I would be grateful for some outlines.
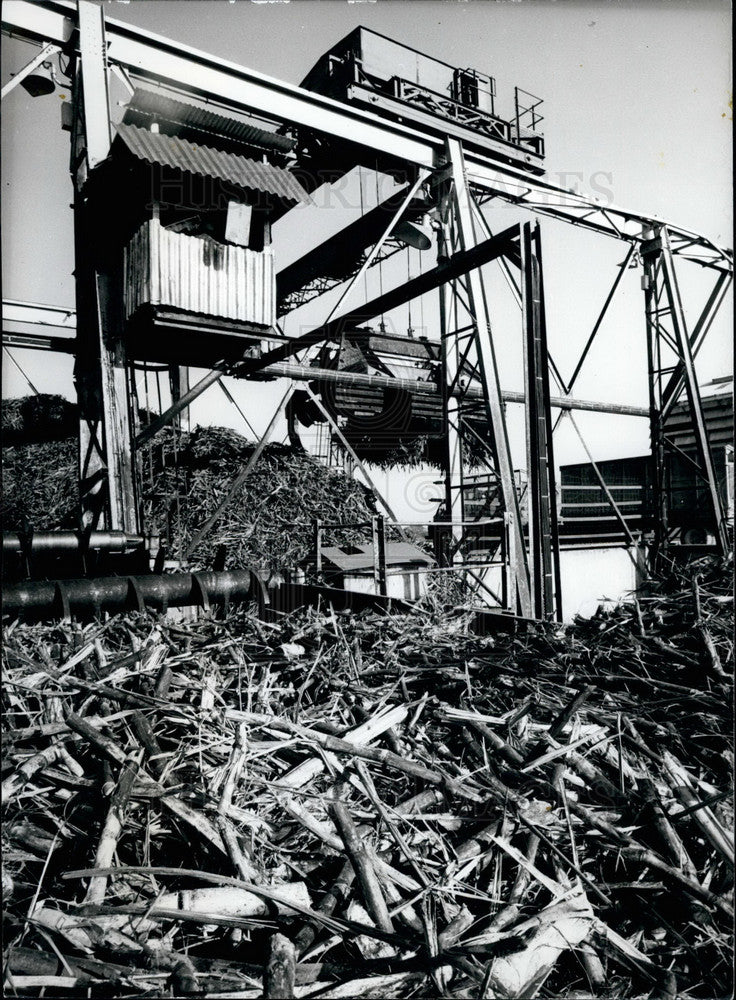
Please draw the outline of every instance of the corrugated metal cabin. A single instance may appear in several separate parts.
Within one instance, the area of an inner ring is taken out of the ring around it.
[[[310,201],[307,193],[288,167],[295,141],[203,106],[181,102],[160,91],[135,90],[112,144],[108,177],[117,193],[117,228],[121,235],[124,309],[128,341],[138,357],[148,360],[210,366],[219,358],[241,358],[246,348],[260,349],[261,340],[273,331],[276,320],[275,272],[270,233],[272,222],[291,207]]]

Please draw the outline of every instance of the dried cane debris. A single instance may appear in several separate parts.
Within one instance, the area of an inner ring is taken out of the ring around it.
[[[723,568],[706,562],[638,597],[637,602],[563,629],[540,626],[510,637],[480,638],[468,633],[465,620],[424,608],[410,615],[334,613],[330,608],[309,608],[269,623],[248,610],[187,625],[137,614],[87,626],[9,624],[5,633],[3,797],[5,988],[7,996],[394,997],[721,997],[731,994],[733,895],[732,713],[733,661],[731,580]]]

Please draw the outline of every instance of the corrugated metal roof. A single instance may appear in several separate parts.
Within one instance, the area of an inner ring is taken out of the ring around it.
[[[334,546],[324,547],[321,551],[323,560],[328,561],[344,572],[372,570],[374,562],[374,554],[372,545],[359,543],[349,547],[359,552],[346,552],[341,546]],[[392,566],[409,564],[428,565],[434,564],[435,560],[420,548],[410,543],[400,542],[386,543],[386,566]]]
[[[734,379],[732,375],[716,377],[700,387],[701,397],[704,399],[716,396],[732,396],[734,389]]]
[[[701,387],[701,401],[706,430],[711,447],[730,444],[733,440],[734,429],[733,380],[729,378],[722,378]],[[664,425],[664,431],[668,439],[672,440],[676,446],[688,452],[693,450],[695,445],[695,435],[687,401],[683,401],[675,406]]]
[[[193,174],[219,178],[245,190],[266,192],[292,204],[311,202],[309,196],[299,182],[289,171],[277,166],[190,142],[179,138],[149,131],[132,125],[121,124],[117,126],[118,137],[135,156],[148,162],[161,164]]]
[[[295,140],[258,127],[194,103],[180,101],[158,91],[138,87],[133,94],[126,110],[124,120],[125,124],[144,125],[151,121],[166,123],[204,134],[214,134],[228,140],[285,154],[290,152],[296,145]]]

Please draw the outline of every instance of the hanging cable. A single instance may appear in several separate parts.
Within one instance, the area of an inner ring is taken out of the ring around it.
[[[235,408],[245,423],[248,429],[253,436],[254,441],[257,442],[258,438],[258,435],[251,424],[248,420],[245,414],[233,396],[221,380],[218,384],[228,400]]]
[[[376,158],[374,174],[375,176],[376,208],[379,203],[378,167],[378,161]],[[380,296],[383,297],[383,282],[382,259],[380,256],[378,260],[379,274],[379,288]],[[380,324],[379,328],[382,334],[386,332],[385,318],[383,312],[381,314]]]
[[[359,166],[359,183],[360,205],[360,209],[361,217],[363,217],[365,211],[364,204],[363,179],[363,168],[361,163]],[[366,302],[369,300],[369,295],[367,269],[364,274],[364,285]]]
[[[421,332],[419,336],[427,334],[424,323],[424,313],[423,306],[424,296],[420,295],[419,299],[420,315],[420,328]],[[419,256],[419,275],[421,279],[423,270],[422,259],[422,255],[420,251]]]
[[[8,348],[4,345],[4,349],[31,389],[34,394],[38,395],[39,391],[32,382],[20,364],[15,358]]]
[[[408,321],[407,336],[412,337],[414,333],[412,323],[411,300],[409,300],[407,304],[408,308]],[[407,285],[411,279],[410,268],[411,248],[407,246]]]

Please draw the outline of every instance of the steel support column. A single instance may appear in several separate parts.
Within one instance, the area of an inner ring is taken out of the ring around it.
[[[526,384],[526,409],[528,500],[529,509],[528,526],[529,564],[534,615],[544,619],[555,615],[561,621],[559,553],[549,382],[549,365],[544,308],[540,233],[538,224],[522,226],[521,241],[522,311],[524,340],[524,361]]]
[[[694,364],[694,337],[689,337],[676,274],[667,226],[656,226],[646,231],[642,247],[649,369],[652,472],[656,511],[654,558],[658,557],[669,541],[666,456],[670,447],[667,440],[664,413],[673,396],[673,385],[681,379],[685,389],[697,456],[697,471],[706,488],[712,529],[718,550],[724,554],[728,548],[728,536],[714,467],[710,450]]]
[[[123,344],[122,268],[104,230],[105,214],[86,184],[91,170],[106,157],[110,143],[104,27],[102,9],[84,0],[79,1],[81,67],[75,73],[74,88],[75,127],[72,132],[71,170],[75,188],[74,212],[75,234],[75,274],[77,325],[75,377],[79,404],[80,432],[80,493],[82,526],[88,530],[100,528],[138,533],[140,529],[132,448],[128,365]]]
[[[459,394],[460,352],[453,317],[456,307],[452,292],[453,284],[449,279],[439,287],[440,324],[441,342],[443,423],[445,455],[444,518],[453,524],[451,544],[443,544],[440,554],[442,563],[454,564],[462,561],[461,547],[465,517],[462,486],[462,465],[461,410]],[[438,267],[446,266],[453,240],[450,210],[450,197],[447,193],[441,201],[440,210],[441,227],[438,234]]]
[[[475,268],[465,274],[464,290],[470,321],[465,329],[456,325],[459,300],[458,287],[454,286],[454,329],[445,330],[446,398],[459,386],[477,378],[483,389],[483,410],[488,436],[482,443],[493,457],[481,480],[468,475],[470,463],[467,458],[465,436],[472,432],[463,409],[463,400],[460,396],[457,417],[458,434],[457,449],[460,459],[460,484],[455,483],[459,471],[449,464],[446,469],[448,497],[451,501],[451,510],[466,509],[465,498],[459,502],[454,498],[476,482],[482,482],[485,489],[495,480],[497,500],[509,523],[510,542],[507,562],[509,601],[526,617],[533,613],[528,565],[512,459],[507,434],[504,407],[494,349],[486,292],[481,269]],[[457,240],[462,251],[466,253],[479,243],[474,227],[471,195],[467,183],[462,146],[456,139],[447,138],[446,149],[450,167],[451,201],[449,235]]]

